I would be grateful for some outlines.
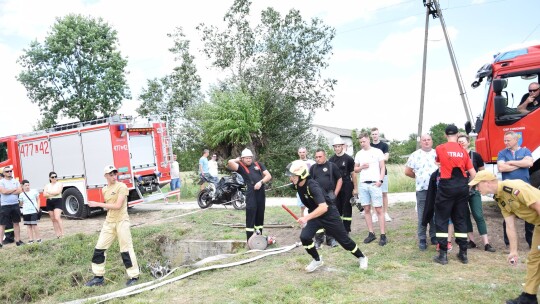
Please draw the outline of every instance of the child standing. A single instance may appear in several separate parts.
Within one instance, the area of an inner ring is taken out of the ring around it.
[[[28,244],[33,244],[35,239],[37,243],[41,243],[37,226],[38,220],[39,222],[41,212],[38,199],[39,195],[38,191],[34,189],[30,189],[30,184],[28,180],[22,180],[22,188],[23,192],[19,194],[19,200],[22,204],[22,208],[23,218],[24,224],[27,228],[29,239]]]

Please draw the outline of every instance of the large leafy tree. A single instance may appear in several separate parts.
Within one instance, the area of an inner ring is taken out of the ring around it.
[[[118,48],[117,32],[100,18],[85,17],[80,15],[68,15],[56,20],[44,42],[33,41],[18,60],[23,69],[17,78],[27,89],[27,94],[31,101],[39,105],[43,118],[39,125],[44,128],[53,125],[60,115],[71,118],[76,118],[83,120],[93,119],[100,115],[110,115],[116,113],[125,98],[131,98],[126,79],[126,73],[127,59],[123,58]]]
[[[219,147],[232,146],[237,148],[228,150],[233,156],[244,146],[251,146],[270,167],[280,167],[296,157],[296,149],[301,145],[312,145],[314,141],[309,131],[313,110],[321,108],[327,109],[332,106],[333,90],[336,80],[324,78],[321,73],[327,67],[332,48],[331,43],[336,30],[323,24],[321,19],[303,20],[298,10],[291,10],[284,16],[272,8],[268,8],[261,13],[260,24],[252,26],[249,22],[251,1],[245,0],[236,0],[224,17],[227,28],[222,30],[215,26],[209,26],[202,24],[197,28],[201,31],[204,47],[203,52],[211,62],[213,67],[228,75],[219,90],[231,90],[235,96],[245,96],[260,115],[260,120],[257,124],[243,123],[258,128],[250,131],[249,145],[244,138],[229,138],[208,143]],[[201,128],[206,138],[220,138],[215,132],[224,132],[215,128],[209,128],[202,117]],[[243,111],[244,103],[231,103],[228,112]],[[245,116],[250,119],[254,117]]]

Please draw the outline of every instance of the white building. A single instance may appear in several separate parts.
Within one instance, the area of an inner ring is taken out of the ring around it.
[[[333,141],[337,136],[341,137],[346,144],[346,153],[354,157],[353,141],[352,134],[352,130],[348,129],[338,128],[319,125],[313,124],[312,127],[312,132],[316,137],[320,137],[320,136],[324,137],[331,147]]]

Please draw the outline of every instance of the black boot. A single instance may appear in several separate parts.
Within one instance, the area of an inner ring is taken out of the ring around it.
[[[320,233],[316,233],[315,238],[315,249],[317,249],[317,250],[321,248],[324,242],[324,232]]]
[[[444,265],[448,264],[447,255],[447,251],[440,250],[438,256],[436,256],[433,258],[434,262]]]
[[[458,254],[457,255],[458,259],[464,264],[468,264],[468,262],[467,251],[465,250],[460,250]]]
[[[506,304],[538,304],[537,297],[538,296],[530,294],[523,292],[522,292],[518,298],[506,301]]]
[[[334,237],[330,236],[331,235],[326,235],[326,244],[331,247],[334,248],[332,247],[337,247],[338,245],[338,244]]]

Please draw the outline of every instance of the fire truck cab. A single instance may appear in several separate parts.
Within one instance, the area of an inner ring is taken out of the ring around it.
[[[533,82],[539,82],[540,72],[540,45],[497,54],[492,63],[485,64],[477,73],[477,79],[472,85],[473,89],[479,86],[485,78],[485,97],[483,111],[478,117],[473,128],[470,122],[466,123],[465,128],[468,133],[472,131],[477,134],[475,146],[477,151],[482,157],[485,163],[496,172],[497,153],[505,148],[503,138],[506,131],[514,131],[520,136],[519,145],[527,148],[533,153],[534,165],[529,170],[531,178],[531,184],[536,187],[540,186],[540,108],[531,108],[529,112],[523,113],[517,110],[520,103],[529,96],[528,86]]]
[[[49,172],[55,171],[63,185],[63,212],[69,218],[84,218],[94,211],[87,206],[87,200],[104,201],[101,190],[106,184],[103,169],[106,165],[113,164],[118,170],[118,181],[125,183],[130,190],[128,200],[129,206],[146,201],[161,199],[176,192],[164,194],[160,191],[162,186],[170,182],[170,164],[172,153],[172,147],[165,122],[153,117],[138,122],[128,116],[117,115],[93,120],[59,125],[50,129],[0,138],[0,167],[13,166],[15,178],[29,180],[32,188],[42,190],[49,181]],[[40,196],[40,206],[46,206],[45,198]],[[155,192],[155,195],[144,195]]]

